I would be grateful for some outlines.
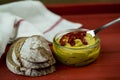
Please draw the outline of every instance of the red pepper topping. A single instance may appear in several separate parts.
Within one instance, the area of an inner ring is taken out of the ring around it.
[[[84,45],[87,45],[87,42],[85,38],[84,38],[86,35],[86,31],[77,31],[75,32],[71,32],[64,35],[62,37],[60,40],[60,43],[63,47],[66,43],[70,43],[71,46],[74,46],[75,45],[75,41],[73,40],[78,39],[80,39]]]

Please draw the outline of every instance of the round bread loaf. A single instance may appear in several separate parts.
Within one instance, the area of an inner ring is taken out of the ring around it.
[[[55,69],[54,65],[56,61],[55,60],[52,54],[47,41],[41,36],[36,36],[38,35],[34,36],[33,36],[25,38],[18,39],[17,41],[12,44],[8,52],[6,60],[6,63],[9,70],[16,74],[24,75],[29,76],[38,76],[45,75],[49,73],[51,73],[55,71]]]

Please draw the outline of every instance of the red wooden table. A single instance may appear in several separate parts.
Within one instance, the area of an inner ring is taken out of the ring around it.
[[[120,80],[120,41],[120,23],[117,23],[106,29],[98,33],[101,39],[101,51],[100,55],[97,60],[93,63],[87,66],[81,67],[74,67],[66,66],[58,62],[57,61],[56,67],[56,71],[53,73],[45,76],[37,77],[28,77],[16,75],[10,72],[7,68],[5,62],[6,53],[5,53],[0,60],[0,80]],[[46,5],[50,10],[62,16],[62,17],[74,22],[78,22],[83,24],[84,28],[93,29],[103,25],[108,22],[117,18],[120,17],[120,3],[90,3],[86,4],[80,3],[78,4],[70,4],[50,5]],[[6,51],[7,53],[8,48],[7,47]]]

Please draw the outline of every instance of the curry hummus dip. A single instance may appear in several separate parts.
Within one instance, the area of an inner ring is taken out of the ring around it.
[[[75,30],[68,30],[58,33],[55,37],[53,43],[53,49],[56,59],[57,59],[64,64],[74,66],[82,66],[87,65],[91,63],[96,60],[99,55],[100,51],[100,40],[98,36],[92,37],[92,35],[91,35],[84,30],[81,30],[77,29]]]

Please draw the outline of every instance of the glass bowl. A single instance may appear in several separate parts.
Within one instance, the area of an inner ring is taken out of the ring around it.
[[[53,40],[53,48],[54,54],[57,60],[66,65],[75,66],[84,66],[89,64],[96,60],[99,55],[100,51],[100,40],[98,36],[95,36],[94,38],[95,42],[91,44],[86,45],[83,47],[76,47],[72,46],[70,47],[62,46],[59,41],[59,38],[60,40],[62,36],[66,34],[71,32],[82,31],[87,31],[87,29],[70,29],[68,30],[62,31],[56,34]]]

